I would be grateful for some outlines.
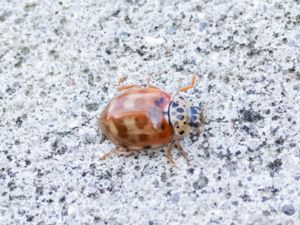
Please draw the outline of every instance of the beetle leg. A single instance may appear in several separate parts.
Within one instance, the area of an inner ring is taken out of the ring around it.
[[[142,87],[139,85],[132,84],[130,85],[122,85],[125,80],[125,76],[123,75],[119,78],[117,86],[117,90],[120,91],[132,88]]]
[[[120,147],[119,151],[121,154],[125,154],[127,156],[131,156],[135,154],[136,152],[136,150],[130,149],[125,148],[121,150],[121,149]]]
[[[111,156],[114,152],[115,154],[118,149],[118,147],[116,147],[112,149],[106,153],[105,153],[101,156],[100,157],[101,160],[104,160]]]
[[[129,156],[127,157],[132,156],[137,152],[134,150],[129,150],[127,151],[126,152],[126,156]]]
[[[188,154],[184,149],[177,138],[176,140],[175,138],[175,142],[178,149],[183,156],[186,161],[189,161]]]
[[[173,140],[168,146],[166,153],[166,156],[169,161],[172,165],[172,166],[176,166],[176,163],[173,158],[172,153],[173,148],[174,144]]]
[[[192,84],[179,88],[179,91],[178,89],[177,94],[180,92],[184,92],[189,90],[193,88],[194,86],[195,88],[197,77],[194,73],[193,75],[192,82]]]
[[[195,133],[196,136],[199,137],[204,126],[205,126],[205,122],[206,116],[205,118],[204,110],[201,110],[200,115],[200,125],[196,128]]]
[[[206,117],[204,111],[205,110],[201,110],[200,117],[200,125],[198,129],[199,133],[200,133],[203,128],[205,124]]]

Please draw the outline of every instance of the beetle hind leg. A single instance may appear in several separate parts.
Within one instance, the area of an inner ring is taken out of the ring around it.
[[[120,151],[120,153],[124,154],[129,157],[129,156],[133,156],[137,151],[138,150],[130,149],[125,149],[124,151]]]
[[[126,79],[124,75],[122,75],[119,79],[118,81],[117,88],[118,91],[126,90],[132,88],[138,88],[142,86],[139,85],[131,84],[127,85],[123,85],[123,83]]]
[[[134,154],[135,154],[136,151],[134,150],[128,149],[121,147],[118,146],[111,149],[111,150],[105,153],[101,156],[100,157],[101,160],[104,160],[111,156],[113,154],[118,154],[116,155],[125,154],[126,156],[130,156]]]

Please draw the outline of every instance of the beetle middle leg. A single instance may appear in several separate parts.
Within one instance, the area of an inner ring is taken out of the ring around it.
[[[174,146],[174,142],[172,141],[168,146],[167,148],[166,155],[167,158],[172,165],[172,166],[176,166],[176,162],[174,160],[172,155],[172,151]]]
[[[132,84],[128,85],[123,85],[123,83],[125,80],[125,76],[123,75],[119,78],[117,86],[117,90],[120,91],[132,88],[138,88],[142,86],[139,85]]]

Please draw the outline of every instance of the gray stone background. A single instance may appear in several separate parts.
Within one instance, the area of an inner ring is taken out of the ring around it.
[[[245,224],[250,225],[267,224],[300,225],[300,48],[300,0],[277,1],[203,0],[166,1],[150,0],[105,1],[89,0],[25,0],[0,0],[0,224],[143,224],[147,225],[166,224]],[[100,161],[98,156],[114,147],[109,141],[103,139],[97,124],[97,118],[101,110],[116,93],[116,82],[121,73],[127,74],[128,83],[144,83],[146,75],[151,74],[152,83],[170,92],[181,86],[189,83],[193,73],[198,74],[199,80],[196,88],[185,94],[192,102],[204,104],[207,118],[203,134],[196,140],[187,138],[183,143],[191,159],[189,166],[175,149],[174,155],[178,168],[173,168],[168,164],[163,150],[143,152],[134,156],[114,156],[105,161]]]

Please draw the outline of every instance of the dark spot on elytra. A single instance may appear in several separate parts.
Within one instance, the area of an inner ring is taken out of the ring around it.
[[[164,97],[160,97],[159,102],[160,100],[160,104],[163,104],[164,102]]]
[[[179,108],[176,109],[176,111],[180,113],[184,112],[184,109],[179,107]]]
[[[119,132],[118,134],[121,138],[125,138],[124,139],[128,137],[127,132]]]
[[[139,134],[139,140],[143,142],[147,141],[149,139],[149,135],[145,134],[141,134],[140,136]]]
[[[128,149],[128,146],[123,144],[124,145],[119,145],[125,149]]]
[[[143,129],[146,125],[148,121],[148,118],[144,115],[142,115],[135,118],[135,124],[139,129]]]
[[[163,123],[161,123],[161,128],[160,126],[161,130],[163,130],[165,129],[165,124]]]
[[[127,140],[132,143],[135,143],[136,141],[136,139],[135,138],[131,136],[132,137],[128,137]]]
[[[118,131],[118,136],[122,138],[127,138],[128,134],[127,136],[127,128],[124,124],[122,120],[115,120],[114,123],[116,127],[116,128]]]
[[[183,120],[184,118],[184,116],[182,115],[177,115],[176,118],[180,120]]]
[[[160,101],[159,100],[155,100],[154,104],[155,102],[155,106],[159,107],[160,105]]]
[[[173,102],[172,105],[172,107],[178,107],[180,105],[176,102]]]
[[[179,134],[182,135],[184,134],[184,131],[180,131]]]
[[[145,149],[151,149],[151,146],[149,145],[142,147]]]
[[[160,133],[159,134],[159,138],[166,138],[168,136],[168,132],[164,131]]]

